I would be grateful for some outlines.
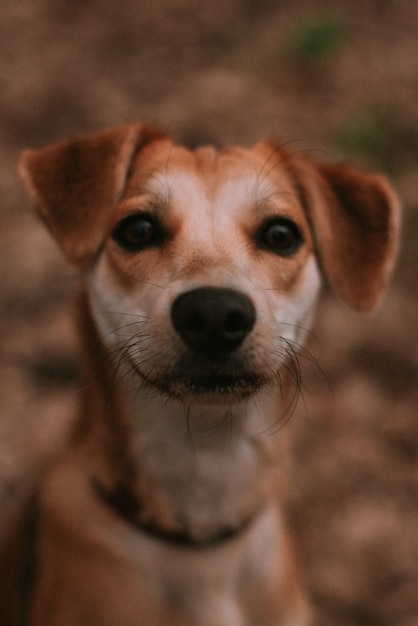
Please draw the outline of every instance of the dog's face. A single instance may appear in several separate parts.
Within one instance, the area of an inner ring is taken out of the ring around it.
[[[218,152],[208,147],[191,152],[140,126],[127,126],[36,152],[25,153],[22,174],[39,209],[70,261],[84,267],[91,305],[99,330],[115,359],[146,386],[189,403],[235,402],[281,382],[281,371],[288,371],[309,327],[323,273],[337,293],[357,309],[371,309],[378,301],[392,266],[397,244],[398,205],[388,185],[380,176],[363,174],[342,166],[318,165],[304,157],[292,155],[266,142],[248,150],[232,148]]]
[[[163,140],[148,145],[134,161],[125,192],[113,215],[99,256],[87,274],[92,307],[102,335],[110,346],[124,351],[124,360],[141,379],[161,392],[188,402],[234,401],[250,395],[265,385],[277,385],[281,365],[293,360],[309,324],[320,281],[309,225],[299,197],[285,169],[275,166],[279,157],[265,144],[250,151],[234,149],[218,153],[209,147],[191,152]]]

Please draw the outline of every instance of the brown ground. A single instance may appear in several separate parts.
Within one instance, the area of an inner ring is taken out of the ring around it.
[[[193,142],[249,143],[269,134],[316,151],[319,157],[344,156],[361,165],[386,171],[397,187],[405,205],[403,249],[393,285],[382,309],[374,318],[359,316],[326,293],[320,308],[313,349],[325,374],[306,362],[304,400],[288,426],[296,432],[288,512],[297,537],[305,578],[318,613],[317,626],[418,626],[418,339],[417,335],[418,137],[418,5],[417,0],[280,0],[72,0],[2,0],[0,30],[1,131],[0,330],[0,501],[0,543],[15,519],[25,498],[37,482],[44,465],[62,450],[76,404],[77,386],[73,332],[68,305],[75,282],[47,235],[32,216],[15,177],[14,164],[22,147],[37,146],[88,130],[132,120],[154,120],[172,131],[177,138]]]

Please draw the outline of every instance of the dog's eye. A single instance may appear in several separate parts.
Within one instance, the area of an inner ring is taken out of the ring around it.
[[[264,248],[272,251],[282,256],[289,256],[293,254],[299,249],[303,242],[302,236],[297,226],[293,221],[283,218],[278,218],[270,220],[259,230],[257,238],[260,245]]]
[[[132,214],[121,220],[112,233],[112,237],[120,247],[129,252],[136,252],[150,246],[157,245],[163,240],[163,232],[161,226],[151,216],[143,214]]]

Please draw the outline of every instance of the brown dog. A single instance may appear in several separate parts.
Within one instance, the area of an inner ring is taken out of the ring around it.
[[[207,146],[190,153],[147,125],[128,125],[24,154],[19,171],[39,212],[68,259],[82,271],[84,285],[80,321],[86,382],[82,434],[73,452],[46,477],[39,497],[35,571],[26,612],[30,626],[304,626],[310,621],[280,513],[279,469],[284,431],[277,427],[292,405],[298,374],[298,355],[310,325],[323,276],[349,305],[365,312],[377,306],[392,269],[397,248],[399,211],[395,196],[382,176],[364,174],[346,166],[321,164],[266,142],[249,149],[232,148],[218,152]]]

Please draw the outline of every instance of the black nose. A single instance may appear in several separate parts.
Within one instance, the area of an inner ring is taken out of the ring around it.
[[[171,313],[172,322],[176,330],[188,346],[194,351],[210,358],[218,358],[236,349],[252,329],[255,321],[255,309],[251,300],[244,294],[234,290],[208,287],[200,288],[184,293],[177,297],[172,306]]]

